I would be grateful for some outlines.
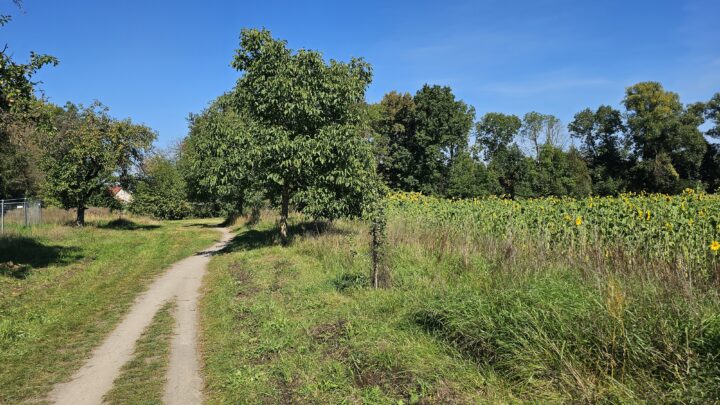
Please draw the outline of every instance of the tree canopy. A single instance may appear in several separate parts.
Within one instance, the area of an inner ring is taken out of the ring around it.
[[[47,133],[48,141],[41,164],[46,174],[45,194],[54,199],[65,209],[75,208],[77,212],[76,225],[81,226],[85,223],[84,213],[93,195],[104,192],[113,180],[113,176],[124,169],[129,156],[140,156],[150,147],[156,134],[146,126],[133,124],[129,121],[117,121],[109,116],[107,108],[97,102],[87,107],[79,106],[69,103],[63,108],[56,111],[53,118],[54,130]]]

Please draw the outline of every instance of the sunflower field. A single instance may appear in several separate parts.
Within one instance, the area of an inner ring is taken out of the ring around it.
[[[688,189],[679,195],[649,194],[623,194],[617,197],[591,197],[584,199],[560,198],[553,197],[519,200],[513,200],[497,197],[457,200],[451,200],[427,196],[417,193],[393,193],[388,196],[388,211],[390,216],[400,216],[430,229],[445,229],[465,238],[490,237],[505,239],[517,239],[553,250],[577,254],[591,251],[607,257],[620,251],[627,260],[658,260],[673,264],[691,277],[709,277],[716,271],[717,256],[720,252],[720,196]]]

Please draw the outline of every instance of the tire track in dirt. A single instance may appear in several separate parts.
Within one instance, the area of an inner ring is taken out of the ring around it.
[[[143,293],[137,297],[132,307],[120,323],[93,352],[90,359],[74,374],[70,381],[56,385],[47,399],[56,404],[80,405],[85,404],[91,405],[101,404],[103,395],[111,389],[123,365],[132,358],[135,343],[150,324],[156,312],[167,302],[174,299],[178,302],[174,313],[175,327],[170,349],[170,361],[163,401],[168,404],[198,404],[202,402],[202,393],[203,383],[201,375],[198,347],[199,316],[197,310],[200,286],[212,254],[223,248],[233,236],[227,228],[219,228],[222,234],[221,240],[208,249],[175,263]]]

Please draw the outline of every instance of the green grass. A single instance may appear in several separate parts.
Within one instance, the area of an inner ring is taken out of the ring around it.
[[[16,403],[21,401],[42,399],[55,382],[66,380],[117,323],[135,298],[153,278],[174,262],[208,246],[220,236],[217,232],[204,226],[209,221],[138,222],[98,221],[81,229],[63,226],[41,226],[17,231],[13,235],[0,238],[0,403]]]
[[[475,364],[417,327],[410,316],[422,306],[424,292],[400,289],[374,291],[364,288],[369,264],[363,250],[363,237],[356,234],[358,227],[347,225],[332,229],[319,236],[308,235],[297,237],[289,248],[279,247],[273,240],[274,229],[262,224],[257,230],[241,229],[231,252],[212,260],[201,308],[206,379],[209,403],[336,403],[351,402],[388,403],[426,401],[441,403],[463,403],[480,399],[513,398],[491,373],[479,373]],[[493,384],[493,391],[487,390],[487,383]]]
[[[173,332],[174,320],[172,312],[175,304],[171,302],[158,311],[152,322],[137,342],[133,358],[122,368],[120,376],[115,380],[113,389],[104,396],[104,402],[110,404],[141,404],[145,405],[162,404],[162,400],[169,358],[169,351],[170,341]]]
[[[275,231],[267,221],[254,229],[241,228],[230,251],[213,259],[201,307],[205,369],[209,403],[399,403],[554,402],[712,402],[720,399],[720,301],[715,290],[674,291],[656,279],[575,268],[561,257],[539,259],[535,252],[497,242],[498,249],[483,248],[474,253],[441,251],[428,247],[454,243],[440,230],[434,233],[404,233],[402,224],[391,220],[389,260],[392,268],[392,289],[369,290],[368,238],[363,223],[339,222],[319,234],[295,227],[296,236],[289,247],[281,248],[273,237]]]

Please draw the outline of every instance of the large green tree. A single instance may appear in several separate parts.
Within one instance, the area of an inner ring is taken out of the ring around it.
[[[457,99],[449,87],[424,85],[414,96],[393,91],[385,95],[380,103],[371,107],[373,112],[371,120],[375,149],[379,170],[383,178],[391,188],[410,191],[420,191],[428,194],[443,195],[447,193],[449,171],[457,157],[468,151],[468,140],[474,116],[474,110],[462,101]]]
[[[190,198],[196,202],[209,204],[228,216],[242,214],[247,202],[260,192],[256,185],[260,174],[256,165],[260,158],[260,148],[256,147],[252,122],[240,116],[233,103],[235,98],[227,94],[220,97],[201,113],[190,116],[190,132],[181,147],[179,166],[185,178]]]
[[[419,149],[415,154],[416,177],[419,183],[419,191],[429,194],[444,194],[448,172],[457,154],[468,149],[469,137],[475,115],[474,108],[467,105],[461,100],[457,100],[450,87],[437,85],[431,86],[426,84],[414,95],[415,111],[415,136]]]
[[[55,129],[49,132],[41,164],[46,174],[45,193],[67,209],[73,208],[77,209],[76,225],[83,226],[85,222],[85,211],[92,197],[102,192],[117,178],[117,174],[123,169],[122,163],[127,161],[127,156],[140,154],[150,147],[156,134],[145,126],[132,124],[127,121],[119,122],[109,116],[107,108],[96,102],[87,108],[68,103],[63,109],[58,110],[53,121]]]
[[[703,121],[703,106],[698,105],[683,106],[677,94],[666,90],[658,82],[642,82],[627,88],[623,103],[627,110],[627,125],[638,163],[633,169],[635,176],[635,188],[642,190],[671,192],[683,186],[682,180],[697,180],[700,176],[699,171],[707,148],[705,139],[698,127]]]
[[[371,80],[371,66],[361,59],[352,59],[346,63],[333,60],[326,62],[318,51],[304,49],[292,51],[285,41],[274,39],[268,30],[243,29],[239,46],[232,65],[242,73],[234,92],[236,109],[253,123],[254,145],[259,151],[256,169],[262,176],[260,181],[270,200],[280,202],[280,235],[284,243],[288,241],[288,217],[290,202],[307,214],[319,218],[331,218],[360,215],[368,197],[374,194],[375,165],[371,147],[362,128],[365,91]]]
[[[400,93],[392,91],[384,96],[380,103],[373,106],[377,112],[371,119],[371,124],[373,131],[373,140],[379,173],[391,189],[408,190],[417,190],[419,186],[419,181],[416,177],[415,159],[419,154],[421,146],[417,143],[415,117],[415,103],[413,97],[408,93]]]
[[[520,118],[515,115],[508,115],[501,113],[492,112],[484,115],[476,125],[476,141],[481,147],[486,161],[492,161],[500,155],[504,153],[516,137],[522,125]]]
[[[588,108],[574,115],[574,119],[568,126],[571,136],[581,141],[580,151],[590,170],[593,183],[593,190],[596,194],[605,195],[615,194],[624,191],[626,176],[628,168],[627,153],[627,147],[624,136],[625,128],[621,112],[607,105],[602,105],[595,112]]]

